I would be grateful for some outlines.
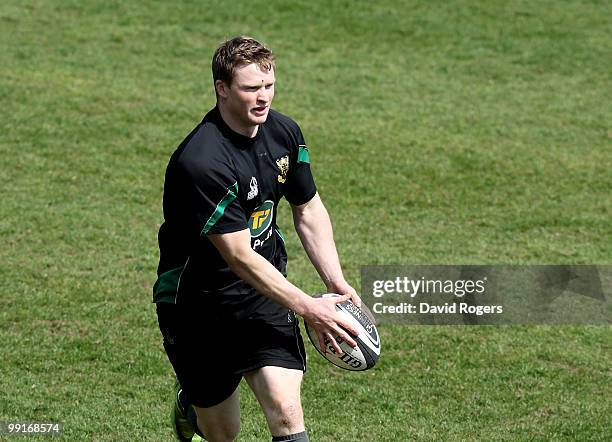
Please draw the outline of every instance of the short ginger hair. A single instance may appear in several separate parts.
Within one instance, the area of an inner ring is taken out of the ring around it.
[[[236,70],[241,67],[253,63],[257,64],[262,71],[268,71],[275,68],[275,59],[271,50],[261,43],[253,38],[245,36],[239,36],[225,41],[218,46],[213,56],[212,65],[213,82],[220,80],[224,82],[228,85],[231,85]]]

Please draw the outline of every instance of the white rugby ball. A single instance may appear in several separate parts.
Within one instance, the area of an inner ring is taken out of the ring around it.
[[[306,332],[312,344],[323,357],[333,364],[341,368],[352,371],[363,371],[372,368],[379,359],[381,347],[380,337],[377,330],[375,320],[373,316],[365,304],[360,308],[356,307],[351,301],[346,301],[336,305],[336,310],[340,312],[353,326],[360,334],[356,337],[352,335],[353,340],[357,343],[357,347],[353,348],[346,343],[340,336],[336,335],[334,338],[344,353],[338,356],[328,337],[324,337],[326,352],[323,352],[320,346],[318,336],[315,331],[310,328],[305,321],[305,326]],[[328,297],[337,297],[337,294],[324,294],[315,296]]]

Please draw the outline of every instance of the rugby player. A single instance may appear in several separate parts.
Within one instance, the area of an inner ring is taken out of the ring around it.
[[[210,441],[230,441],[235,439],[240,429],[239,384],[243,377],[254,393],[264,413],[273,441],[308,441],[301,404],[300,387],[306,367],[305,352],[296,314],[302,317],[317,333],[321,340],[328,339],[336,352],[342,353],[332,334],[337,334],[353,347],[355,331],[335,310],[335,304],[350,299],[359,306],[361,300],[344,278],[335,246],[330,218],[319,196],[311,173],[309,153],[300,128],[292,119],[271,109],[275,84],[275,60],[271,51],[258,41],[241,36],[223,42],[214,52],[212,70],[217,102],[173,153],[166,170],[163,200],[164,221],[158,235],[160,254],[157,279],[153,291],[164,348],[178,379],[172,416],[176,437],[183,442],[203,437]],[[285,278],[287,259],[283,236],[276,222],[278,204],[283,196],[291,205],[295,228],[306,252],[329,292],[341,295],[335,298],[312,298]]]

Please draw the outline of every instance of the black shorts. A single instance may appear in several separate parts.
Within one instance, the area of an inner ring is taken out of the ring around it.
[[[157,311],[159,326],[163,336],[163,346],[189,402],[199,407],[210,407],[218,404],[226,399],[236,390],[244,373],[266,366],[277,366],[292,369],[306,370],[305,350],[298,323],[298,319],[293,312],[287,311],[287,322],[271,324],[261,320],[245,319],[232,321],[208,318],[197,308],[165,303],[157,303]]]

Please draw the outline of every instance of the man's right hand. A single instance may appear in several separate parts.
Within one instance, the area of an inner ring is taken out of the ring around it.
[[[308,324],[316,333],[318,337],[320,347],[324,352],[326,351],[325,336],[329,341],[338,355],[340,355],[344,353],[333,336],[338,336],[354,349],[357,345],[350,334],[357,336],[358,332],[336,309],[335,305],[351,299],[351,295],[342,295],[344,296],[324,297],[311,298],[301,315]]]

